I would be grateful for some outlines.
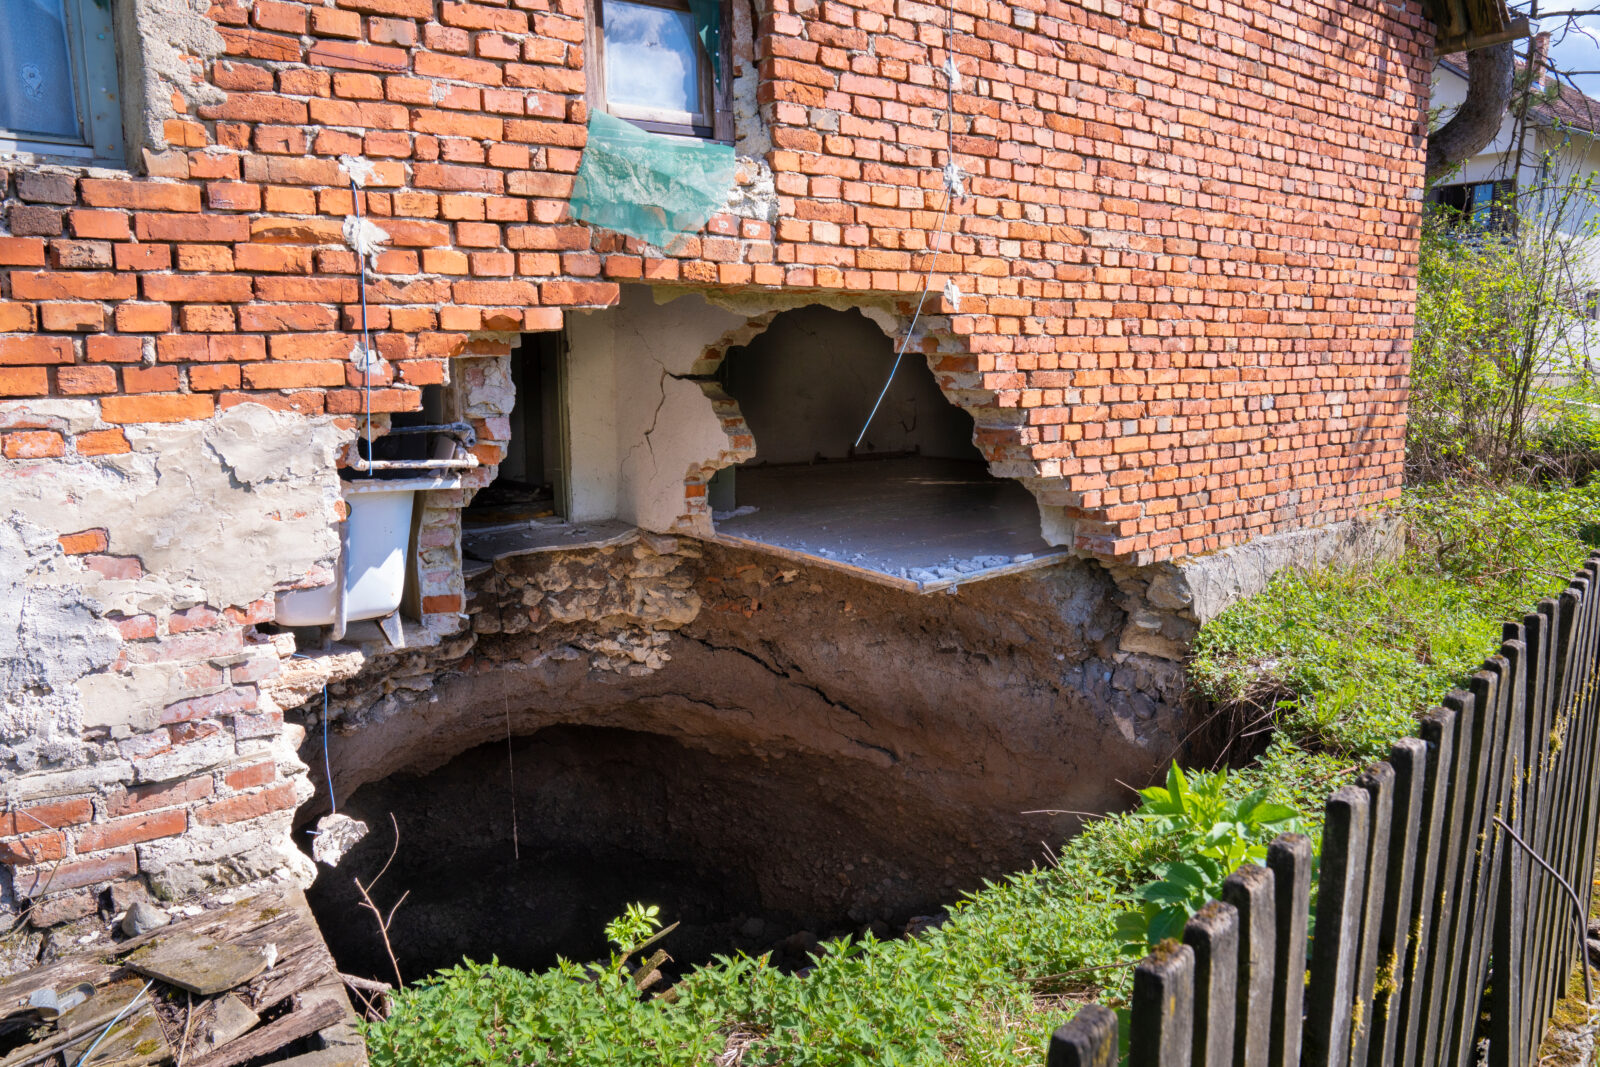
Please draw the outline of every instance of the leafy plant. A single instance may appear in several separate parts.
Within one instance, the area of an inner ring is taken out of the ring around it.
[[[639,903],[626,904],[625,913],[605,925],[605,935],[608,941],[617,946],[621,956],[626,957],[635,951],[662,927],[658,906]]]
[[[1142,804],[1132,817],[1145,822],[1154,833],[1172,842],[1180,858],[1156,865],[1157,880],[1141,887],[1133,894],[1143,905],[1118,917],[1116,929],[1126,952],[1140,954],[1166,938],[1180,936],[1184,925],[1207,901],[1219,897],[1225,878],[1244,863],[1264,864],[1269,838],[1294,826],[1300,814],[1293,808],[1269,801],[1267,788],[1259,788],[1233,800],[1229,797],[1227,771],[1196,774],[1193,785],[1175,762],[1169,769],[1166,786],[1141,789]]]

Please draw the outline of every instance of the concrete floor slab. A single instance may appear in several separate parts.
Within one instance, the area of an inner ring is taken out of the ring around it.
[[[717,514],[717,540],[732,545],[771,551],[801,561],[854,573],[860,577],[922,592],[936,592],[959,584],[1050,565],[1071,555],[1046,543],[1041,536],[1038,508],[1032,494],[1016,482],[991,477],[981,462],[915,456],[802,465],[739,467],[736,473],[735,511]]]

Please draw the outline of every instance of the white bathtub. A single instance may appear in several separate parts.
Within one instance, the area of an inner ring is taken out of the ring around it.
[[[278,593],[275,622],[288,627],[340,626],[340,582],[343,586],[343,622],[383,618],[399,609],[404,592],[413,503],[416,489],[409,479],[404,481],[371,480],[344,483],[343,491],[350,513],[345,525],[343,550],[340,557],[342,574],[328,586]]]

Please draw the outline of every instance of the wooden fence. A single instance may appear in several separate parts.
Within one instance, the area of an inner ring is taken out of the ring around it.
[[[1166,942],[1136,966],[1130,1015],[1130,1067],[1427,1067],[1532,1065],[1547,1021],[1583,946],[1600,819],[1596,671],[1600,640],[1600,553],[1596,553],[1557,599],[1545,600],[1518,624],[1506,624],[1502,646],[1471,679],[1469,691],[1455,691],[1422,719],[1418,737],[1396,741],[1389,757],[1328,798],[1312,937],[1309,941],[1312,854],[1308,838],[1285,834],[1272,843],[1266,867],[1243,867],[1228,879],[1222,896],[1190,919],[1181,944]],[[1048,1067],[1098,1067],[1118,1062],[1117,1015],[1102,1006],[1089,1006],[1051,1037]]]

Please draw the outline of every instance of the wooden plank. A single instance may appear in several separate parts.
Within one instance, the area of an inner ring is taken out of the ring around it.
[[[1371,817],[1369,793],[1358,786],[1346,785],[1337,790],[1326,803],[1317,920],[1308,987],[1302,1062],[1306,1067],[1344,1067],[1349,1063],[1352,1004],[1356,986],[1356,971],[1363,919],[1363,901]]]
[[[1430,955],[1439,930],[1435,925],[1435,902],[1444,862],[1442,840],[1445,834],[1457,712],[1438,706],[1422,716],[1419,733],[1428,750],[1427,775],[1423,793],[1420,833],[1417,843],[1417,867],[1413,879],[1413,929],[1417,934],[1409,938],[1407,955],[1399,990],[1399,1005],[1394,1015],[1396,1033],[1402,1035],[1395,1059],[1399,1067],[1415,1067],[1425,1042],[1418,1039],[1424,1028],[1422,1010],[1427,995]]]
[[[1593,556],[1575,582],[1582,598],[1578,617],[1582,620],[1578,662],[1575,673],[1573,722],[1565,742],[1572,761],[1570,795],[1583,798],[1582,810],[1572,813],[1571,827],[1555,865],[1591,909],[1596,835],[1600,827],[1600,739],[1597,733],[1600,722],[1600,687],[1595,686],[1595,671],[1600,652],[1600,581]],[[1558,945],[1561,951],[1555,962],[1561,978],[1561,989],[1564,993],[1575,954],[1585,951],[1582,942],[1563,925]]]
[[[1353,994],[1349,1062],[1357,1067],[1366,1063],[1371,1034],[1372,1003],[1380,960],[1378,944],[1385,906],[1395,775],[1392,765],[1380,761],[1357,778],[1356,785],[1368,792],[1370,806],[1370,823],[1365,884],[1362,894],[1362,918]]]
[[[1490,830],[1492,844],[1494,903],[1489,949],[1496,961],[1504,961],[1489,989],[1490,1036],[1489,1061],[1491,1067],[1518,1067],[1523,1061],[1525,1020],[1523,1016],[1524,946],[1529,866],[1523,854],[1497,826]],[[1505,724],[1499,740],[1505,746],[1504,767],[1496,814],[1519,832],[1523,827],[1522,785],[1527,756],[1527,712],[1529,651],[1522,637],[1526,630],[1520,625],[1514,628],[1517,638],[1502,643],[1502,655],[1510,665],[1512,683],[1507,687]],[[1489,963],[1486,954],[1476,980],[1482,982]]]
[[[1527,820],[1530,840],[1542,856],[1550,852],[1553,841],[1551,809],[1552,797],[1551,735],[1554,725],[1552,692],[1555,676],[1555,633],[1556,601],[1546,597],[1524,621],[1533,672],[1527,752],[1529,770]],[[1553,882],[1536,871],[1530,873],[1526,957],[1526,977],[1521,1011],[1524,1018],[1537,1021],[1546,1017],[1552,983],[1548,975],[1552,949],[1549,919],[1553,902]],[[1532,1057],[1531,1027],[1524,1031],[1523,1058]]]
[[[267,955],[259,948],[245,948],[200,935],[183,932],[153,941],[127,957],[125,965],[137,972],[201,996],[208,996],[234,989],[267,970]]]
[[[1103,1005],[1091,1004],[1082,1008],[1074,1018],[1054,1031],[1050,1041],[1046,1067],[1116,1067],[1118,1058],[1118,1029],[1116,1013]]]
[[[1470,680],[1476,712],[1471,735],[1463,739],[1463,813],[1454,847],[1459,859],[1455,888],[1457,902],[1446,943],[1444,994],[1435,1024],[1438,1028],[1438,1064],[1456,1064],[1465,1019],[1476,1017],[1477,996],[1469,1008],[1465,1004],[1477,900],[1475,895],[1480,863],[1480,850],[1494,733],[1498,726],[1499,672],[1481,670]]]
[[[1194,1025],[1194,953],[1189,947],[1170,940],[1161,944],[1135,967],[1131,1005],[1129,1067],[1190,1067]]]
[[[1577,825],[1582,816],[1569,801],[1579,784],[1577,762],[1574,752],[1575,735],[1581,728],[1575,718],[1580,668],[1587,655],[1584,639],[1585,619],[1584,586],[1575,580],[1559,597],[1556,640],[1557,679],[1554,684],[1555,718],[1552,731],[1561,735],[1562,741],[1558,751],[1553,753],[1550,774],[1555,803],[1545,848],[1547,854],[1558,859],[1553,865],[1565,875],[1565,867],[1558,858],[1567,855],[1578,832]],[[1555,964],[1569,952],[1570,937],[1558,922],[1547,919],[1546,989],[1544,999],[1547,1007],[1566,992],[1566,977]]]
[[[1453,690],[1443,701],[1455,718],[1454,744],[1442,760],[1448,771],[1445,816],[1438,842],[1440,864],[1433,905],[1434,923],[1430,933],[1426,975],[1420,998],[1421,1009],[1415,1016],[1423,1029],[1416,1064],[1420,1067],[1436,1067],[1439,1063],[1440,1041],[1446,1008],[1448,981],[1453,958],[1453,936],[1456,905],[1460,892],[1460,872],[1466,832],[1471,735],[1476,730],[1477,706],[1472,694]]]
[[[1428,745],[1420,738],[1404,738],[1392,744],[1389,763],[1394,769],[1392,810],[1393,816],[1388,846],[1387,879],[1377,946],[1378,957],[1377,978],[1371,1008],[1371,1038],[1366,1063],[1371,1067],[1393,1067],[1398,1036],[1394,1026],[1400,991],[1407,982],[1406,960],[1411,939],[1411,918],[1414,906],[1413,879],[1419,837],[1422,831],[1423,794],[1427,776]]]
[[[1267,865],[1274,879],[1274,906],[1276,929],[1273,960],[1274,974],[1271,1014],[1271,1036],[1268,1059],[1269,1067],[1295,1067],[1301,1062],[1307,951],[1310,883],[1313,856],[1310,838],[1300,834],[1280,834],[1268,847]]]
[[[1478,798],[1472,832],[1472,861],[1465,899],[1469,909],[1463,932],[1465,939],[1455,982],[1453,1063],[1472,1063],[1477,1021],[1484,1007],[1483,973],[1491,943],[1497,891],[1498,868],[1495,863],[1499,835],[1493,833],[1492,816],[1498,812],[1502,797],[1500,782],[1508,744],[1505,736],[1508,701],[1514,678],[1510,663],[1502,655],[1489,658],[1472,683],[1480,688],[1480,706],[1492,707],[1492,716],[1484,720],[1479,778],[1474,791]],[[1443,1046],[1447,1054],[1452,1046],[1447,1044]]]
[[[1213,899],[1202,907],[1185,925],[1184,942],[1194,952],[1194,1013],[1192,1067],[1232,1067],[1239,963],[1239,916],[1233,905]]]
[[[340,1004],[330,999],[323,999],[300,1010],[293,1011],[223,1046],[209,1056],[186,1061],[186,1067],[231,1067],[280,1050],[291,1043],[345,1019],[345,1011]]]
[[[1237,911],[1239,919],[1239,935],[1233,1067],[1267,1067],[1271,1048],[1276,939],[1275,877],[1268,868],[1251,864],[1240,868],[1225,880],[1221,898]]]

